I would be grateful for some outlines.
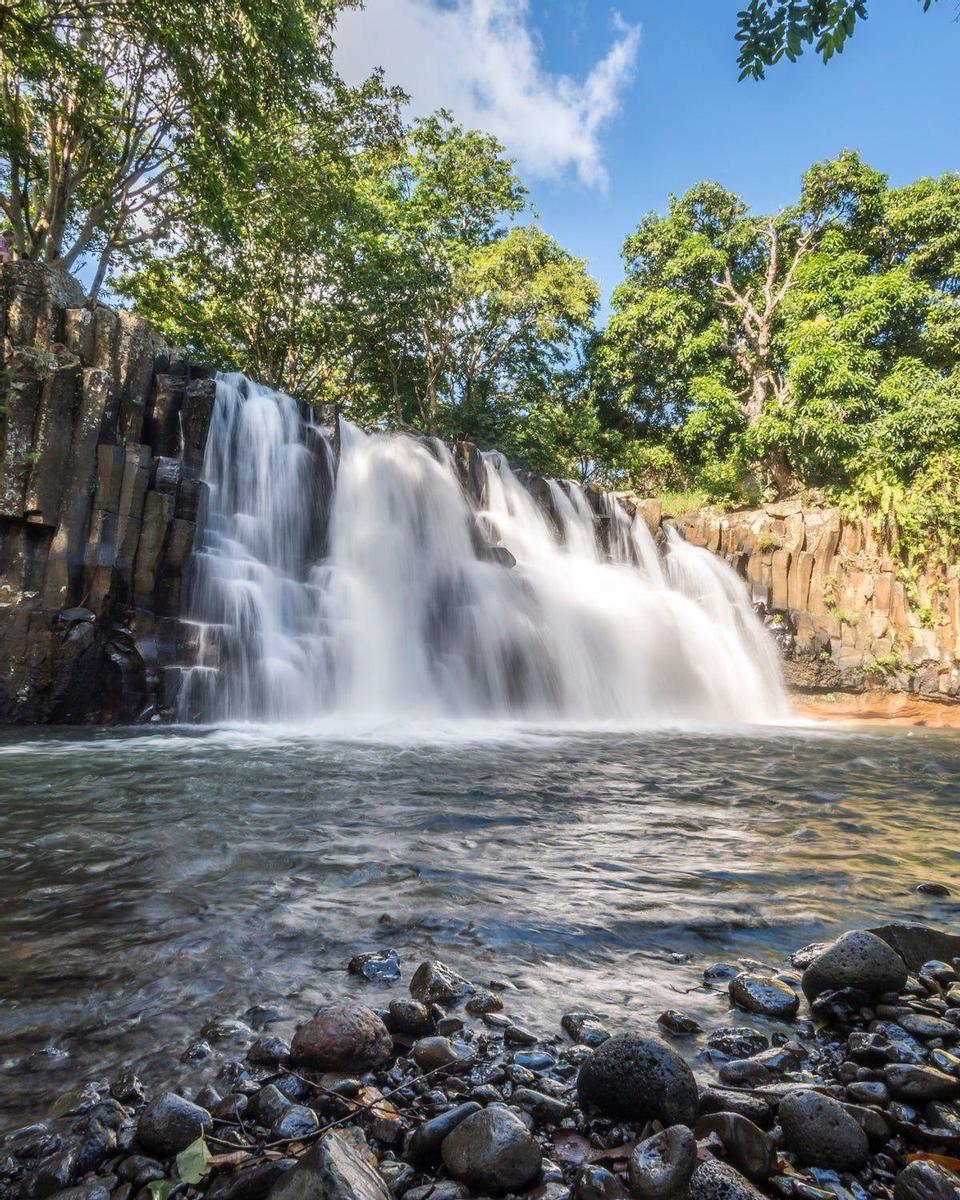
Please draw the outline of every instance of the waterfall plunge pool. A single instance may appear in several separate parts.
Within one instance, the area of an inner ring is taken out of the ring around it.
[[[142,1065],[147,1083],[214,1077],[232,1050],[223,1045],[206,1065],[178,1061],[212,1016],[242,1017],[252,1005],[277,1006],[281,1017],[270,1031],[286,1035],[320,1003],[355,994],[376,1007],[401,994],[420,959],[437,956],[480,984],[495,976],[513,981],[506,1011],[546,1032],[572,1007],[593,1007],[610,1025],[652,1028],[663,1008],[679,1008],[706,1023],[726,1020],[726,993],[695,991],[705,965],[744,956],[767,961],[849,926],[905,919],[956,927],[959,899],[916,895],[917,882],[957,878],[958,847],[948,832],[960,827],[960,740],[951,734],[889,729],[864,731],[774,726],[735,731],[666,729],[641,731],[463,725],[416,737],[399,725],[358,738],[272,728],[0,731],[0,1027],[5,1031],[0,1090],[1,1126],[40,1115],[54,1097],[83,1079],[110,1079],[124,1064]],[[404,978],[390,989],[349,977],[345,965],[356,952],[393,947],[401,957]]]

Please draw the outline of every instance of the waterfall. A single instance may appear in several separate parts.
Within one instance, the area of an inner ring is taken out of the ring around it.
[[[498,452],[475,457],[467,487],[448,448],[436,440],[361,431],[341,419],[336,449],[294,401],[237,375],[220,377],[204,470],[209,490],[201,540],[192,562],[187,614],[195,665],[186,669],[179,705],[182,719],[303,722],[332,715],[358,721],[467,719],[625,724],[762,721],[787,714],[775,649],[751,609],[745,587],[727,565],[669,532],[663,557],[643,519],[631,517],[614,495],[605,495],[596,514],[582,488],[567,481],[523,481]]]

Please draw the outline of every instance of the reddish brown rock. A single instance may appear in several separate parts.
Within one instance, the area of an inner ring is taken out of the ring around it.
[[[349,1003],[322,1008],[313,1018],[297,1029],[291,1045],[290,1060],[326,1070],[365,1071],[382,1064],[389,1056],[393,1047],[392,1039],[382,1020],[370,1009],[362,1005]]]

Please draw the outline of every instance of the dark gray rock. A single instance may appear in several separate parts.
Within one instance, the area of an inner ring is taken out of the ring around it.
[[[596,1165],[584,1165],[578,1172],[571,1190],[572,1200],[621,1200],[627,1193],[617,1177],[604,1168]]]
[[[733,1059],[721,1064],[718,1075],[721,1084],[739,1087],[749,1087],[760,1086],[772,1081],[774,1075],[761,1063],[751,1059]]]
[[[960,1080],[932,1067],[906,1063],[892,1063],[883,1068],[883,1072],[885,1081],[896,1098],[913,1102],[937,1100],[950,1100],[960,1095]]]
[[[780,1104],[779,1117],[788,1145],[806,1165],[839,1170],[850,1170],[863,1166],[869,1154],[868,1139],[862,1128],[838,1101],[813,1091],[795,1091],[786,1096]]]
[[[874,995],[900,990],[906,982],[907,970],[902,958],[886,941],[867,930],[855,930],[845,933],[814,959],[803,973],[802,984],[803,991],[808,1000],[813,1001],[823,992],[852,988]]]
[[[45,1158],[36,1169],[23,1181],[20,1191],[21,1200],[44,1200],[48,1197],[69,1187],[77,1175],[76,1152],[72,1149],[64,1149]]]
[[[348,964],[348,972],[373,982],[385,983],[399,980],[401,975],[400,961],[396,950],[392,949],[386,952],[380,951],[364,953],[354,956]]]
[[[729,994],[733,1003],[746,1011],[782,1020],[788,1020],[796,1015],[799,1005],[799,997],[789,985],[777,979],[756,974],[742,973],[731,980],[729,986]]]
[[[405,1152],[410,1161],[416,1164],[425,1164],[439,1158],[442,1141],[464,1120],[481,1109],[480,1103],[470,1101],[453,1108],[419,1125],[409,1136],[406,1143]]]
[[[381,1065],[389,1057],[393,1047],[392,1039],[380,1017],[364,1005],[346,1003],[320,1009],[312,1019],[297,1029],[291,1044],[290,1060],[330,1071],[365,1071]]]
[[[290,1104],[278,1117],[272,1127],[272,1133],[275,1139],[302,1138],[316,1131],[319,1125],[316,1113],[308,1107],[300,1104]]]
[[[466,1117],[443,1141],[441,1151],[444,1163],[451,1175],[476,1192],[499,1194],[518,1191],[532,1183],[541,1174],[542,1152],[524,1123],[507,1107],[493,1106]]]
[[[344,1138],[333,1132],[327,1134],[301,1158],[294,1169],[287,1172],[274,1184],[269,1193],[271,1200],[390,1200],[390,1194],[381,1176]]]
[[[922,925],[904,924],[892,924],[874,928],[870,931],[892,947],[903,960],[910,972],[918,971],[926,961],[935,959],[948,962],[960,956],[960,935],[946,932]]]
[[[388,1007],[388,1014],[391,1026],[395,1031],[410,1037],[421,1037],[433,1032],[434,1022],[426,1005],[414,1000],[399,999],[391,1001]]]
[[[293,1158],[286,1158],[226,1174],[217,1174],[204,1194],[206,1200],[263,1200],[277,1181],[288,1172],[295,1168],[297,1160]]]
[[[776,1148],[771,1137],[746,1117],[732,1112],[722,1112],[699,1116],[694,1129],[695,1138],[699,1141],[713,1134],[720,1140],[725,1155],[737,1169],[755,1182],[761,1182],[769,1177],[776,1162]]]
[[[721,1028],[711,1032],[707,1039],[707,1046],[732,1058],[745,1059],[770,1047],[769,1039],[762,1033],[749,1027],[740,1026]]]
[[[668,1124],[692,1124],[697,1112],[698,1090],[692,1071],[680,1055],[663,1041],[633,1033],[622,1033],[608,1039],[585,1060],[578,1075],[577,1090],[581,1103],[595,1106],[609,1116],[638,1122],[654,1117]]]
[[[936,1163],[927,1161],[916,1161],[908,1165],[897,1175],[894,1185],[894,1200],[958,1200],[960,1196],[960,1175]]]
[[[688,1186],[687,1200],[761,1200],[763,1193],[744,1176],[728,1164],[716,1159],[708,1159],[701,1163],[693,1175]]]
[[[438,960],[428,960],[421,963],[410,982],[411,995],[425,1005],[435,1004],[448,1005],[462,999],[476,991],[474,986],[456,972]]]
[[[148,1104],[141,1112],[137,1127],[137,1140],[144,1149],[163,1155],[176,1154],[205,1132],[212,1128],[212,1117],[207,1110],[169,1091]]]
[[[412,1055],[416,1063],[424,1073],[446,1067],[452,1068],[465,1067],[473,1061],[474,1055],[470,1047],[462,1042],[454,1042],[445,1037],[433,1036],[418,1040],[413,1046]]]
[[[702,1033],[702,1028],[697,1021],[683,1013],[676,1010],[665,1010],[657,1019],[657,1024],[668,1034],[675,1037],[687,1037]]]
[[[289,1044],[281,1037],[270,1035],[264,1035],[256,1040],[251,1046],[247,1053],[247,1059],[253,1064],[274,1066],[284,1061],[288,1058],[290,1050]]]
[[[610,1033],[602,1023],[598,1015],[589,1011],[571,1011],[561,1016],[561,1026],[574,1042],[590,1047],[595,1048],[604,1042],[610,1037]]]
[[[635,1196],[651,1200],[662,1200],[683,1194],[697,1166],[697,1145],[693,1134],[684,1125],[673,1125],[640,1142],[629,1156],[628,1165],[631,1190]]]

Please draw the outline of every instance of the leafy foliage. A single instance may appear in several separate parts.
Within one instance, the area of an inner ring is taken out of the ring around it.
[[[736,39],[741,43],[739,58],[740,78],[764,79],[765,69],[785,58],[794,63],[803,53],[805,47],[812,46],[825,64],[835,55],[841,53],[859,23],[867,19],[867,0],[751,0],[746,8],[738,13]],[[925,12],[935,0],[918,0]]]

